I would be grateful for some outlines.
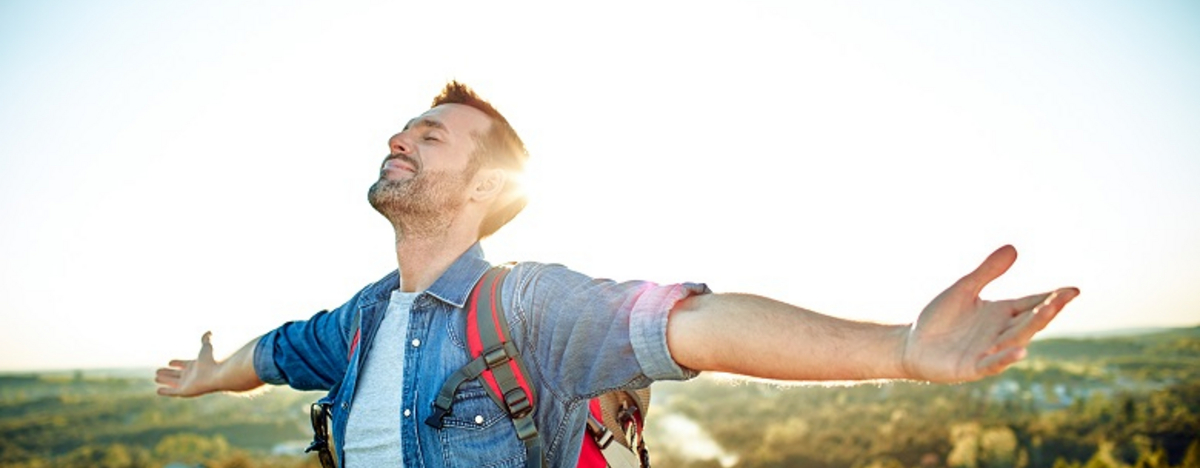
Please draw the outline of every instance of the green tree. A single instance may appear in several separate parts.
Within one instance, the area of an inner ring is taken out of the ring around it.
[[[179,462],[194,464],[227,456],[231,450],[224,436],[216,435],[211,438],[189,433],[181,433],[165,437],[155,446],[154,453],[159,459],[170,462]]]
[[[1069,461],[1059,456],[1055,461],[1052,468],[1080,468],[1080,464],[1076,462]]]
[[[981,466],[988,468],[1010,468],[1019,466],[1018,459],[1018,443],[1017,438],[1013,430],[1007,427],[985,429],[979,436],[979,459]]]

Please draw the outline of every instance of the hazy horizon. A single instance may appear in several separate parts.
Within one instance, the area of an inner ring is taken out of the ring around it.
[[[0,375],[51,374],[61,374],[65,376],[79,371],[91,376],[110,374],[123,377],[137,377],[144,372],[147,379],[153,378],[153,371],[161,365],[151,365],[137,366],[97,367],[27,368],[16,368],[8,369],[0,368]],[[1092,339],[1113,338],[1149,334],[1165,331],[1196,328],[1200,328],[1200,323],[1192,325],[1149,327],[1140,327],[1109,329],[1098,329],[1093,331],[1053,332],[1040,334],[1034,338],[1034,342],[1052,339]],[[1030,356],[1036,358],[1036,354]]]

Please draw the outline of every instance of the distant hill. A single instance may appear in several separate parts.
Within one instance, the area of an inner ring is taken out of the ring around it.
[[[1073,337],[1051,338],[1034,341],[1029,347],[1030,354],[1035,357],[1056,360],[1070,360],[1091,361],[1116,358],[1135,358],[1139,357],[1164,359],[1183,358],[1200,358],[1200,326],[1183,328],[1147,329],[1144,333],[1127,330],[1106,332],[1084,337]]]
[[[1114,338],[1156,334],[1168,332],[1182,331],[1186,333],[1189,331],[1194,332],[1200,329],[1200,325],[1193,327],[1150,327],[1128,328],[1086,331],[1062,332],[1039,335],[1038,340],[1055,339],[1063,338],[1072,339],[1091,339]]]

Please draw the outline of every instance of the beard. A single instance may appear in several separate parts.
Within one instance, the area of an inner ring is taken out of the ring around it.
[[[390,221],[399,232],[408,235],[424,235],[435,234],[448,228],[452,220],[465,203],[465,190],[475,171],[470,168],[460,173],[452,173],[444,171],[420,171],[412,177],[404,180],[388,180],[382,176],[368,190],[368,199],[372,207]]]

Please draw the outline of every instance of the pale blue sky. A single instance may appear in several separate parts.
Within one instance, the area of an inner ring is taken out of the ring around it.
[[[450,9],[439,4],[274,2],[0,2],[0,362],[0,370],[155,365],[194,353],[199,334],[212,329],[220,355],[281,322],[334,306],[394,266],[390,227],[364,202],[390,134],[423,109],[445,81],[455,77],[472,85],[505,112],[530,146],[533,201],[526,213],[485,246],[492,260],[556,261],[600,277],[706,281],[717,291],[754,291],[835,315],[882,321],[908,321],[935,294],[1003,243],[1015,243],[1022,258],[985,296],[1003,298],[1074,284],[1084,293],[1051,328],[1057,332],[1200,323],[1200,46],[1200,5],[1195,2],[955,2],[889,3],[700,2],[500,5],[468,2]]]

